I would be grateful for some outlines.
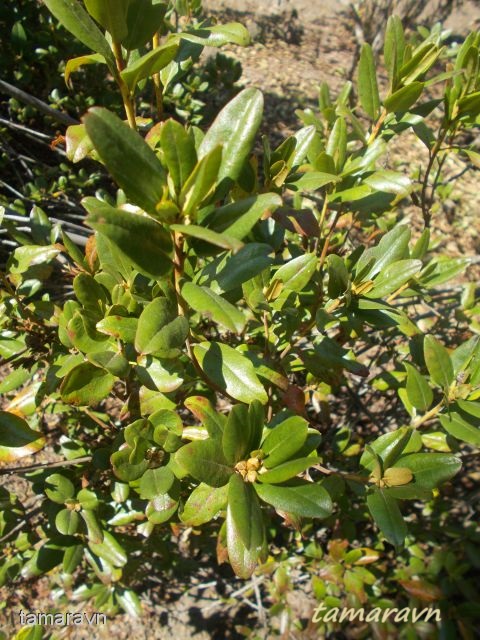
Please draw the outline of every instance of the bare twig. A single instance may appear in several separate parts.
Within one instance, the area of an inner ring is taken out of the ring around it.
[[[67,126],[72,125],[79,124],[79,122],[66,113],[54,109],[39,99],[8,83],[0,79],[0,91],[4,92],[18,100],[37,109],[40,112],[50,117],[56,121]]]

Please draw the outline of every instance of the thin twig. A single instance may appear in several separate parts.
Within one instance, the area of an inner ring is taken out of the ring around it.
[[[29,472],[42,469],[73,466],[91,461],[92,457],[88,455],[69,460],[64,460],[48,463],[43,463],[21,467],[16,467],[0,468],[0,475],[10,475]]]
[[[42,113],[51,117],[56,121],[67,126],[72,125],[79,124],[79,122],[66,113],[54,109],[39,99],[8,83],[0,79],[0,90],[20,101],[35,108]]]

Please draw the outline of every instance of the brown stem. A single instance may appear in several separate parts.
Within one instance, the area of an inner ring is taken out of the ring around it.
[[[114,54],[117,66],[118,73],[114,76],[120,90],[124,106],[125,111],[129,125],[132,129],[136,130],[135,108],[133,100],[128,88],[121,76],[121,72],[125,69],[125,62],[123,56],[121,44],[113,42],[112,45],[112,50]]]
[[[162,120],[163,114],[163,87],[160,76],[160,73],[155,73],[153,76],[153,81],[154,85],[156,102],[157,114],[159,120]],[[158,33],[153,35],[152,44],[154,50],[160,46],[160,37]]]
[[[387,111],[384,107],[377,121],[367,142],[367,146],[370,146],[374,141],[377,137],[379,133],[387,115]]]

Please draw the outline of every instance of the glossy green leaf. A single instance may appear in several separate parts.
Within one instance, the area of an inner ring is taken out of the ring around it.
[[[70,77],[72,73],[73,73],[83,66],[93,64],[105,64],[106,61],[103,55],[95,53],[97,54],[92,54],[80,56],[72,58],[67,61],[65,66],[64,77],[66,85],[70,88],[72,88],[72,85]],[[71,126],[78,127],[83,125],[73,125]],[[68,148],[67,151],[68,154]]]
[[[265,269],[273,263],[272,248],[268,245],[257,243],[249,243],[233,255],[227,256],[221,269],[215,276],[218,285],[223,292],[227,292],[240,286],[247,281],[261,273]]]
[[[130,368],[128,361],[122,353],[111,351],[102,351],[91,354],[87,354],[87,359],[93,364],[104,369],[116,377],[125,377],[128,375]]]
[[[122,567],[127,563],[128,557],[126,552],[114,536],[107,531],[103,531],[103,542],[97,543],[89,542],[89,546],[92,552],[107,562],[114,567]]]
[[[372,492],[367,495],[367,504],[370,512],[377,525],[388,542],[397,547],[402,546],[408,532],[397,502],[390,494],[383,490],[375,487]]]
[[[115,69],[115,59],[108,43],[106,39],[98,27],[85,10],[79,0],[44,0],[45,4],[49,10],[57,19],[71,33],[81,42],[90,49],[102,55],[107,61],[111,69]]]
[[[213,519],[220,511],[225,509],[227,504],[228,484],[217,488],[201,483],[190,494],[185,504],[180,517],[183,523],[188,526],[196,527],[206,523]]]
[[[250,426],[248,418],[248,406],[241,404],[233,406],[229,414],[223,431],[222,442],[223,452],[228,463],[232,465],[249,457],[249,452],[255,448],[251,446],[251,439]]]
[[[133,343],[135,338],[138,322],[137,318],[126,317],[118,315],[108,315],[96,324],[96,328],[99,332],[113,337],[127,343]]]
[[[371,450],[382,459],[385,467],[393,464],[405,449],[409,443],[412,436],[412,429],[408,427],[401,427],[401,428],[391,432],[382,435],[370,444]],[[367,469],[372,470],[376,462],[375,456],[371,451],[365,450],[360,460],[360,464]]]
[[[85,7],[89,13],[105,30],[109,32],[114,42],[119,43],[125,38],[128,32],[126,17],[128,7],[130,0],[84,0]]]
[[[219,172],[222,160],[223,147],[220,145],[213,148],[200,159],[185,183],[179,195],[179,203],[184,216],[192,216],[196,211],[198,207],[213,191],[219,177]]]
[[[422,94],[424,87],[424,83],[416,81],[401,88],[385,99],[384,106],[388,113],[395,112],[403,112],[412,107]]]
[[[380,101],[377,80],[375,62],[371,46],[367,43],[362,45],[358,68],[358,92],[360,103],[365,113],[369,116],[372,121],[378,119],[380,108]]]
[[[199,159],[203,158],[219,145],[223,145],[223,151],[222,160],[218,174],[219,193],[224,193],[230,183],[237,181],[245,161],[252,149],[256,133],[260,125],[263,111],[263,97],[260,91],[253,88],[249,88],[242,91],[222,109],[201,142],[198,153]]]
[[[129,91],[133,93],[137,84],[143,79],[148,78],[164,69],[175,57],[178,50],[178,42],[167,42],[167,43],[148,52],[128,65],[120,74]]]
[[[229,480],[226,525],[227,546],[230,563],[237,576],[247,579],[253,573],[265,547],[265,530],[261,510],[256,496],[251,485],[244,483],[239,475],[233,474]]]
[[[380,171],[377,171],[365,178],[364,183],[376,190],[387,193],[391,193],[405,197],[409,194],[413,186],[411,180],[407,175],[397,172],[389,170],[384,170]]]
[[[254,488],[261,500],[271,505],[278,511],[282,513],[287,513],[302,517],[326,519],[332,512],[333,508],[331,497],[324,487],[318,484],[309,482],[292,486],[283,486],[255,483]]]
[[[63,504],[74,496],[75,490],[73,483],[65,476],[59,473],[55,473],[48,476],[45,480],[45,493],[49,499],[58,504]]]
[[[108,396],[114,385],[116,377],[104,370],[97,367],[90,363],[82,363],[72,369],[64,379],[61,385],[60,390],[62,400],[69,404],[78,405],[96,405]]]
[[[423,412],[429,409],[433,401],[433,392],[425,378],[411,365],[407,363],[404,363],[407,373],[406,391],[409,400],[415,408]]]
[[[239,251],[244,246],[242,242],[239,240],[226,234],[216,232],[202,226],[190,224],[186,225],[174,224],[169,226],[171,230],[179,232],[186,236],[205,241],[211,245],[235,252]]]
[[[122,44],[126,49],[131,50],[138,49],[142,47],[151,40],[154,34],[160,30],[167,8],[167,3],[161,2],[157,2],[157,0],[130,0],[126,18],[128,35],[123,38]]]
[[[403,62],[405,47],[405,38],[402,23],[398,16],[390,16],[387,22],[384,46],[384,57],[385,65],[387,69],[391,87],[394,88],[397,84],[399,72]]]
[[[232,467],[228,465],[223,453],[221,441],[216,439],[201,440],[194,441],[186,445],[177,451],[175,455],[176,462],[187,471],[186,472],[197,480],[213,487],[220,487],[226,484],[233,471]]]
[[[150,500],[156,497],[167,493],[173,485],[175,478],[171,470],[167,467],[157,467],[159,468],[149,469],[143,474],[139,484],[139,494],[142,499]]]
[[[221,389],[237,400],[248,403],[258,400],[264,405],[267,401],[267,395],[256,374],[255,369],[251,362],[238,351],[225,344],[214,342],[202,342],[195,345],[193,349],[200,366],[206,375]]]
[[[34,454],[45,446],[46,442],[45,437],[40,432],[32,430],[24,419],[8,411],[0,411],[0,462],[12,462],[22,457]]]
[[[189,306],[203,316],[211,319],[229,331],[236,333],[241,333],[245,327],[246,321],[245,315],[236,307],[207,287],[201,287],[187,281],[182,288],[181,292],[182,296]]]
[[[77,533],[80,522],[80,518],[79,514],[75,511],[70,509],[62,509],[56,516],[55,521],[55,525],[58,531],[63,535],[73,535]]]
[[[456,412],[452,412],[448,415],[444,415],[440,416],[440,422],[447,433],[459,440],[475,446],[480,447],[480,427],[476,424],[472,424],[472,422],[479,422],[471,420],[469,421]]]
[[[366,298],[383,298],[393,293],[398,289],[409,281],[413,276],[421,271],[423,263],[419,260],[408,259],[396,262],[390,265],[378,275],[371,290],[363,294]]]
[[[228,44],[236,44],[242,46],[249,44],[250,38],[248,31],[242,24],[235,22],[212,26],[190,31],[185,31],[180,34],[180,37],[189,41],[211,47],[219,47]]]
[[[447,349],[432,335],[426,335],[424,341],[424,355],[427,368],[433,381],[438,385],[447,393],[450,385],[454,379],[454,375],[453,366]]]
[[[217,412],[213,407],[208,398],[201,396],[191,396],[185,400],[185,407],[191,411],[207,430],[211,438],[221,438],[227,418],[222,414]]]
[[[315,272],[317,267],[318,261],[316,254],[312,253],[306,253],[291,260],[280,267],[274,274],[274,278],[284,283],[285,289],[297,292],[301,292],[308,284]]]
[[[183,346],[188,335],[189,327],[187,319],[183,316],[178,316],[177,311],[173,309],[169,301],[165,298],[156,298],[146,306],[139,317],[137,330],[135,338],[135,349],[142,354],[155,354],[161,357],[175,357],[177,350]]]
[[[178,195],[197,163],[197,156],[193,136],[188,133],[182,125],[172,119],[168,119],[163,125],[160,134],[160,143],[164,156],[165,162],[169,172],[169,176],[172,181],[175,193]]]
[[[282,203],[280,196],[273,193],[266,193],[229,203],[216,209],[212,215],[208,217],[208,225],[218,232],[225,232],[229,237],[241,240],[249,233],[257,222],[270,216]]]
[[[284,482],[294,477],[320,461],[320,458],[316,457],[303,457],[301,458],[296,458],[280,464],[270,469],[264,473],[259,474],[258,479],[260,482],[270,484],[276,484]]]
[[[264,462],[265,468],[270,469],[290,459],[304,444],[306,440],[308,432],[308,422],[299,416],[294,416],[287,419],[269,430],[268,434],[260,447],[266,455]]]
[[[166,184],[166,176],[161,164],[154,152],[139,134],[119,119],[116,115],[101,107],[95,107],[90,109],[84,119],[87,132],[96,150],[112,176],[131,201],[146,211],[155,215],[156,211],[156,206],[162,198],[164,188]]]
[[[454,476],[460,469],[462,465],[461,460],[454,455],[441,453],[413,453],[399,458],[394,466],[409,468],[413,473],[416,484],[425,489],[432,489]]]
[[[96,204],[92,207],[91,199],[86,199],[82,202],[89,212],[87,223],[99,233],[105,235],[133,265],[137,269],[145,275],[156,278],[162,276],[171,269],[172,265],[170,254],[172,249],[171,237],[162,226],[150,218],[133,212],[113,208],[108,205],[100,205]]]

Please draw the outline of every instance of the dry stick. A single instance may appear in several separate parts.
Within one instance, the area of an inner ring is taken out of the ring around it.
[[[58,122],[67,126],[72,125],[79,124],[79,122],[67,114],[56,110],[37,98],[10,84],[0,79],[0,90],[5,93],[13,97],[23,103],[32,106],[42,113],[51,117]]]
[[[0,475],[12,475],[21,473],[25,473],[37,470],[44,469],[73,466],[91,461],[93,456],[83,456],[70,460],[64,460],[48,463],[43,463],[21,467],[0,468]]]
[[[4,542],[14,535],[18,531],[22,529],[29,521],[29,520],[42,511],[42,506],[39,506],[31,511],[12,529],[0,538],[0,544]]]

